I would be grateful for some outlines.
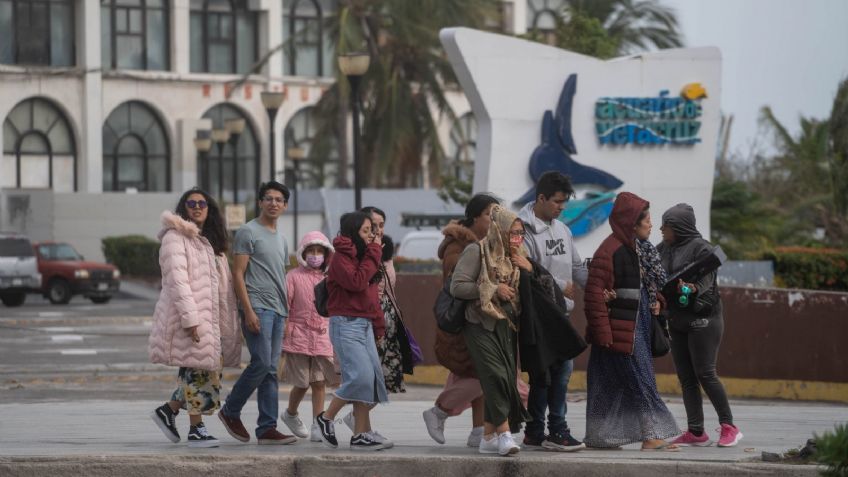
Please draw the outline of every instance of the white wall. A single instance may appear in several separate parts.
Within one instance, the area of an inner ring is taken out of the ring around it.
[[[668,208],[680,202],[687,202],[694,207],[699,229],[705,236],[709,236],[709,215],[720,112],[721,82],[721,54],[716,48],[701,48],[670,50],[604,61],[544,45],[504,36],[462,28],[442,30],[441,39],[478,121],[478,140],[474,191],[492,191],[512,203],[532,186],[528,170],[529,158],[540,142],[542,118],[545,110],[555,110],[565,80],[572,73],[579,75],[572,117],[572,131],[578,153],[571,158],[584,165],[593,166],[613,174],[625,183],[618,191],[631,191],[650,201],[655,224],[652,241],[659,242],[659,216]],[[661,90],[669,89],[671,97],[677,95],[683,86],[693,82],[702,82],[709,96],[702,100],[700,143],[690,146],[601,146],[596,136],[594,115],[596,99],[603,97],[656,97]],[[611,230],[607,223],[575,241],[582,256],[590,256]]]

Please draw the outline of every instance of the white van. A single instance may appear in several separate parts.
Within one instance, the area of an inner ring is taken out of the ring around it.
[[[425,231],[417,231],[409,232],[402,240],[397,252],[397,256],[407,259],[424,260],[438,260],[438,248],[444,237],[441,231],[435,230],[427,230]]]

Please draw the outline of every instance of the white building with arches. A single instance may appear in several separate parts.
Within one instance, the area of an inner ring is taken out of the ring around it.
[[[100,257],[100,237],[133,233],[154,236],[162,209],[172,209],[179,193],[198,184],[229,203],[252,203],[257,183],[271,178],[271,134],[275,136],[275,178],[282,181],[291,165],[287,150],[309,148],[315,133],[311,109],[333,82],[334,55],[322,22],[336,7],[336,0],[0,0],[0,119],[4,125],[0,145],[0,230],[21,231],[38,240],[68,240],[93,259]],[[454,163],[445,166],[458,177],[473,169],[476,126],[467,101],[460,91],[452,91],[448,98],[460,120],[441,126],[444,145]],[[557,9],[556,0],[504,0],[504,31],[522,33],[530,23],[545,28],[544,11]],[[342,175],[351,176],[350,168],[340,168],[332,152],[318,164],[302,163],[302,186],[307,188],[336,187]],[[245,119],[245,130],[235,139],[200,156],[193,139],[233,118]],[[287,96],[277,114],[273,129],[259,96],[262,91],[282,91]],[[232,85],[266,52],[285,41],[287,46],[269,58],[264,67],[236,89]],[[301,231],[321,226],[320,210],[301,217]],[[427,189],[432,183],[424,167],[419,183]]]

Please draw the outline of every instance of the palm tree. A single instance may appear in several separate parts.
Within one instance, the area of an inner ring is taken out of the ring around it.
[[[440,120],[455,121],[455,116],[446,97],[446,89],[458,89],[452,68],[443,52],[438,36],[440,29],[450,26],[484,28],[489,20],[497,17],[499,0],[347,0],[342,2],[327,26],[339,54],[364,49],[370,53],[371,65],[360,86],[364,105],[363,111],[362,154],[363,170],[368,172],[364,182],[372,186],[406,187],[419,185],[424,168],[436,178],[446,157],[437,131]],[[326,113],[324,119],[328,130],[339,124],[338,117],[346,118],[349,91],[347,82],[337,71],[337,85],[323,96],[318,109]],[[339,147],[347,147],[343,140]]]
[[[674,10],[661,4],[658,0],[562,0],[558,30],[563,28],[567,31],[572,19],[584,17],[596,19],[607,33],[608,37],[616,43],[618,54],[627,54],[646,50],[651,47],[663,49],[683,46],[682,37]],[[542,3],[549,7],[554,3],[549,0],[530,0],[531,4]],[[554,36],[561,36],[564,32],[560,31]]]

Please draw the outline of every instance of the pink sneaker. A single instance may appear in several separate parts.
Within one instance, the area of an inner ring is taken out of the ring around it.
[[[730,447],[734,446],[743,438],[743,434],[735,426],[728,424],[721,424],[720,431],[720,437],[717,446],[720,447]]]
[[[701,436],[697,436],[688,430],[671,443],[680,446],[709,446],[711,442],[706,432],[704,431]]]

